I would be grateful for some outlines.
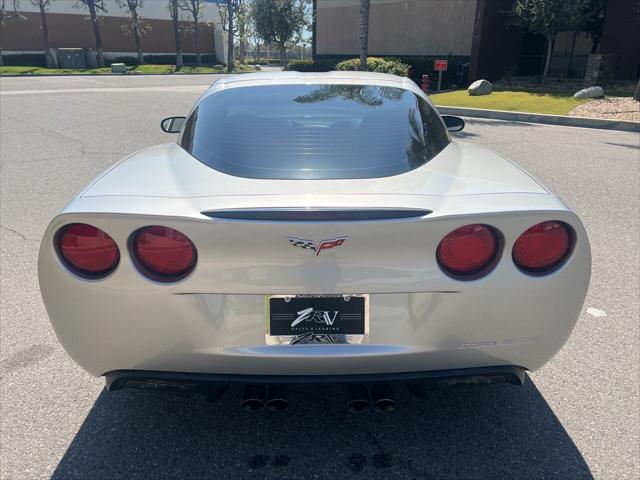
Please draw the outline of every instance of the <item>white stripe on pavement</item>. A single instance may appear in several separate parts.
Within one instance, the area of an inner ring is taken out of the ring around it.
[[[18,90],[0,91],[0,95],[19,95],[42,94],[86,93],[111,93],[134,92],[142,92],[146,91],[157,92],[203,92],[210,84],[205,85],[167,86],[128,87],[81,88],[69,89],[53,89],[31,90]]]

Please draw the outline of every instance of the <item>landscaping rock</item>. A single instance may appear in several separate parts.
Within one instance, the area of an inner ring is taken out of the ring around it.
[[[569,116],[585,117],[626,121],[640,122],[640,105],[630,97],[606,97],[608,98],[586,102],[576,107],[569,112]]]
[[[111,72],[114,73],[126,73],[127,71],[126,65],[123,63],[112,63],[111,66]]]
[[[255,70],[257,71],[261,71],[261,66],[257,64],[255,65],[254,66]]]
[[[214,65],[214,68],[217,69],[224,69],[225,67],[226,66],[219,64]]]
[[[604,97],[604,92],[601,86],[597,86],[585,88],[580,90],[573,95],[574,98],[582,99],[593,98],[600,98]]]
[[[488,95],[492,93],[492,84],[486,80],[482,79],[474,82],[468,87],[468,95],[473,96]]]

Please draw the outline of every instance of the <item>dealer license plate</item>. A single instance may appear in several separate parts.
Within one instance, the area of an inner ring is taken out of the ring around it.
[[[362,336],[368,334],[368,295],[302,295],[298,296],[278,295],[266,297],[267,336],[294,337],[303,335]]]

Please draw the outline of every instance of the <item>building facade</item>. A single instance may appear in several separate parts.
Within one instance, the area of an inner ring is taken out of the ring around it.
[[[54,0],[47,8],[47,21],[51,49],[76,48],[95,49],[95,39],[88,11],[75,0]],[[17,3],[20,17],[14,17],[3,25],[1,30],[3,54],[6,64],[12,64],[11,59],[42,57],[38,63],[44,62],[43,43],[40,10],[28,0]],[[142,48],[146,57],[151,60],[155,57],[169,59],[175,56],[175,42],[174,31],[167,0],[146,0],[138,11],[139,17],[146,26],[146,31],[141,38]],[[128,27],[129,21],[128,9],[121,7],[119,0],[104,0],[106,11],[98,11],[104,52],[106,61],[129,57],[133,59],[137,55],[133,35]],[[224,63],[225,56],[217,0],[208,0],[202,12],[203,16],[199,21],[198,43],[200,54]],[[190,17],[187,11],[181,11],[181,16],[183,29],[181,35],[183,55],[191,55],[195,53]]]
[[[371,0],[368,55],[392,56],[406,59],[411,63],[418,57],[431,57],[448,58],[456,65],[465,65],[467,81],[482,78],[493,80],[512,75],[539,75],[544,67],[546,42],[544,37],[524,32],[514,24],[510,15],[514,0]],[[593,40],[584,33],[564,32],[558,35],[554,43],[550,72],[551,76],[584,79],[588,69],[606,60],[612,80],[632,80],[638,78],[640,71],[640,2],[636,0],[608,0],[601,41],[595,52]],[[315,0],[314,54],[316,58],[354,57],[359,55],[359,0]],[[595,53],[601,56],[599,60],[592,58]]]
[[[371,55],[419,56],[444,55],[469,56],[471,52],[473,28],[475,16],[476,4],[475,0],[407,0],[371,0],[369,26],[369,51]],[[316,0],[316,55],[342,55],[357,56],[359,52],[359,0]]]

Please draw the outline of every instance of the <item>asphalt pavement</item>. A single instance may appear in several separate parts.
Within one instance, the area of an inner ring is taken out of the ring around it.
[[[541,370],[529,375],[525,386],[465,387],[438,390],[422,401],[400,388],[396,390],[398,409],[390,414],[348,414],[342,387],[299,387],[294,390],[292,407],[285,413],[246,413],[240,408],[238,389],[231,389],[217,404],[175,393],[124,390],[105,393],[103,379],[92,378],[72,362],[55,339],[39,294],[36,261],[40,239],[50,219],[93,177],[124,156],[146,146],[175,140],[161,131],[158,124],[164,116],[185,114],[213,76],[189,76],[9,78],[0,80],[0,218],[1,222],[0,417],[0,477],[6,479],[264,478],[268,479],[385,478],[448,479],[488,478],[633,479],[640,478],[640,337],[639,302],[640,136],[629,133],[495,121],[470,120],[458,139],[487,146],[514,160],[557,193],[582,218],[590,238],[594,269],[589,293],[577,327],[561,352]]]

